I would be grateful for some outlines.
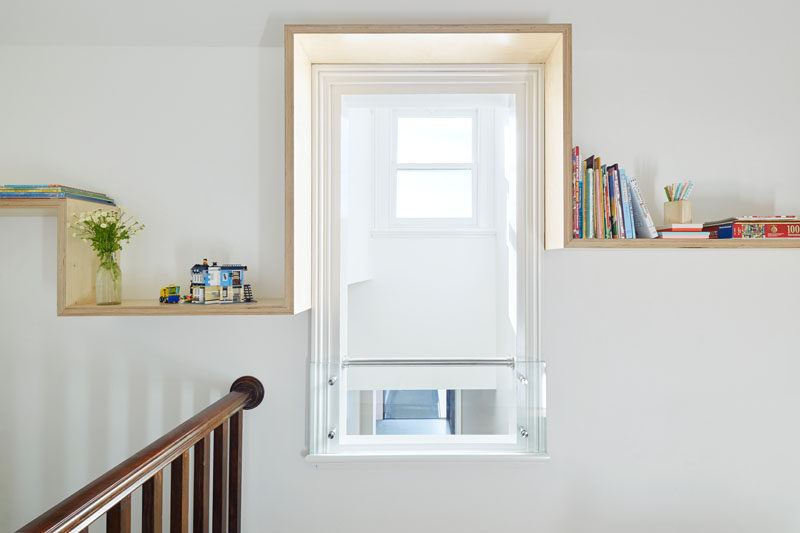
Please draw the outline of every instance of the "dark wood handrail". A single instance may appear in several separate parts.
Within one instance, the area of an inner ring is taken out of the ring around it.
[[[123,509],[127,501],[127,519],[130,520],[130,494],[153,478],[158,478],[157,486],[161,488],[161,471],[185,456],[186,466],[183,471],[188,481],[188,455],[190,448],[203,442],[208,450],[211,432],[228,435],[228,425],[237,434],[231,434],[231,445],[230,464],[235,467],[238,479],[230,478],[230,487],[237,496],[241,491],[241,410],[257,407],[264,398],[264,388],[259,380],[249,375],[236,380],[227,395],[104,474],[18,530],[18,533],[48,533],[82,531],[104,514],[115,509]],[[240,529],[239,502],[229,501],[222,511],[228,511],[231,530]],[[227,452],[228,446],[226,442],[219,447]],[[160,521],[152,530],[161,531]],[[161,495],[157,496],[160,514]]]

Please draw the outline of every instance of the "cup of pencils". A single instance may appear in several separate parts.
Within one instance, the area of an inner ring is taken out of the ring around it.
[[[686,224],[692,222],[692,208],[689,199],[693,189],[694,185],[690,180],[685,182],[675,183],[665,186],[664,188],[668,201],[664,203],[664,225],[679,224]]]

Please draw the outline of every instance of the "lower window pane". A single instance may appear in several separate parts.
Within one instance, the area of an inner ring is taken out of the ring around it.
[[[415,169],[413,170],[398,170],[396,184],[396,218],[401,219],[426,218],[440,218],[471,219],[473,215],[472,181],[473,181],[472,171],[468,169]]]

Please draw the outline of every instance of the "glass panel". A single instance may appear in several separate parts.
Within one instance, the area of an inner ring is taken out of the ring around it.
[[[436,450],[546,453],[545,366],[544,362],[460,362],[443,364],[433,362],[317,364],[311,364],[311,390],[317,389],[323,402],[316,404],[311,416],[319,421],[319,435],[311,439],[311,453],[344,453],[382,450],[381,446],[389,446],[391,450],[426,451]]]
[[[471,218],[473,214],[472,183],[472,171],[468,169],[424,169],[422,170],[398,170],[396,186],[396,217],[402,219],[425,218]]]
[[[473,145],[472,141],[473,129],[473,117],[399,117],[398,122],[397,155],[397,163],[401,164],[408,163],[472,163]]]

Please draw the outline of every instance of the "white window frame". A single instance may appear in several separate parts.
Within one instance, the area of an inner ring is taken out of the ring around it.
[[[479,185],[484,177],[485,172],[481,172],[480,141],[482,134],[479,110],[477,108],[469,109],[419,108],[415,109],[393,109],[390,143],[391,160],[389,164],[388,205],[388,221],[389,229],[400,228],[405,229],[410,227],[436,229],[448,227],[478,228],[479,204],[486,201],[482,194],[482,189]],[[471,181],[472,195],[471,218],[448,218],[444,217],[430,218],[419,217],[413,218],[398,218],[396,213],[397,203],[397,170],[468,170],[472,172]],[[462,117],[472,117],[472,163],[398,163],[399,118],[422,118],[425,117],[449,118]]]
[[[515,94],[517,99],[517,121],[523,120],[524,128],[518,128],[517,151],[517,226],[516,230],[517,262],[517,351],[513,360],[540,362],[539,257],[543,235],[543,71],[543,65],[324,65],[312,66],[312,327],[309,430],[310,461],[410,458],[509,458],[516,459],[543,458],[543,453],[516,452],[484,436],[470,436],[455,447],[442,443],[438,447],[432,438],[378,439],[374,436],[362,446],[342,445],[331,423],[342,425],[343,413],[337,398],[330,400],[328,387],[333,386],[342,364],[347,357],[346,339],[340,335],[347,318],[346,299],[339,297],[342,291],[340,226],[340,140],[335,131],[341,132],[341,95],[346,94],[379,94],[389,86],[395,92],[400,79],[410,94],[423,87],[432,94],[446,93],[457,85],[460,90],[494,94]],[[531,413],[543,408],[537,399],[540,389],[527,398]],[[532,427],[536,438],[544,438],[544,432]]]

